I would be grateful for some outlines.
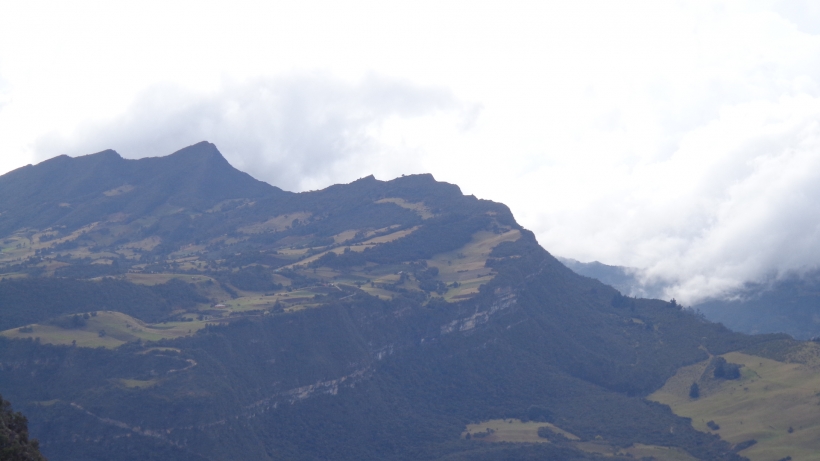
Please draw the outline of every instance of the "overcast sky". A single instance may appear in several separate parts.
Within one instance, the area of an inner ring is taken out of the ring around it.
[[[665,2],[654,1],[334,2],[183,2],[143,0],[139,2],[0,2],[0,172],[62,154],[83,155],[110,148],[129,158],[164,155],[201,140],[213,141],[234,166],[282,188],[297,191],[315,189],[373,174],[384,180],[408,173],[431,172],[438,179],[458,184],[465,193],[509,204],[518,221],[535,232],[541,244],[555,255],[641,268],[647,280],[673,284],[667,295],[689,302],[727,292],[740,284],[817,267],[820,255],[820,3],[811,1]]]

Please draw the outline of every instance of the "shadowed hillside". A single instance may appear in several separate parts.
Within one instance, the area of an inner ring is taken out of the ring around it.
[[[110,152],[74,159],[62,157],[0,176],[0,198],[10,196],[0,259],[0,315],[4,330],[0,334],[0,389],[25,410],[46,454],[53,460],[162,459],[197,460],[291,459],[388,460],[525,459],[628,459],[637,455],[671,459],[741,460],[743,453],[715,435],[700,431],[668,407],[645,399],[683,368],[732,351],[766,351],[799,345],[784,336],[750,336],[734,333],[667,302],[626,297],[610,286],[574,273],[543,249],[504,205],[463,195],[457,186],[436,181],[431,175],[414,175],[383,182],[371,177],[317,191],[293,194],[259,182],[229,166],[211,144],[201,143],[166,157],[131,161]],[[477,434],[470,428],[489,427],[503,420],[531,431],[523,440]],[[65,177],[38,192],[29,182],[43,181],[60,169]]]
[[[166,157],[125,160],[112,150],[75,158],[60,155],[35,166],[29,165],[0,176],[0,233],[7,233],[22,228],[45,228],[63,226],[69,230],[122,213],[135,217],[165,211],[177,207],[202,212],[225,200],[236,199],[252,199],[286,193],[232,168],[211,143],[203,142],[178,151]]]

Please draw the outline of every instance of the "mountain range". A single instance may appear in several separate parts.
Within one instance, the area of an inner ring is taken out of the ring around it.
[[[761,282],[749,282],[739,289],[728,292],[719,297],[702,300],[690,306],[711,321],[721,323],[733,330],[750,334],[765,333],[784,333],[798,339],[807,340],[820,337],[820,270],[815,269],[799,273],[795,273]],[[568,258],[558,258],[561,262],[579,274],[599,280],[618,289],[621,293],[661,297],[666,287],[662,284],[647,285],[641,282],[638,269],[633,268],[607,265],[596,261],[587,263]]]
[[[0,393],[29,417],[29,430],[48,460],[304,460],[693,459],[720,460],[800,458],[818,448],[820,420],[809,413],[775,419],[768,413],[744,414],[746,427],[730,409],[712,417],[709,408],[747,408],[759,399],[777,400],[756,387],[776,367],[793,366],[792,374],[819,367],[820,347],[782,335],[750,335],[734,332],[672,302],[623,296],[616,288],[575,273],[539,245],[533,233],[521,227],[505,205],[464,195],[457,186],[437,181],[430,175],[410,175],[383,182],[371,176],[318,191],[291,194],[234,169],[211,143],[202,142],[164,157],[127,161],[111,150],[78,158],[59,157],[0,176]],[[808,384],[779,383],[782,398],[791,398]]]

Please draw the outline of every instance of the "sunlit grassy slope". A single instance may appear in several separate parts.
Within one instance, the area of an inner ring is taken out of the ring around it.
[[[206,321],[172,322],[150,325],[123,313],[110,311],[101,311],[85,320],[85,325],[75,328],[65,328],[56,324],[35,324],[20,328],[9,329],[0,333],[9,338],[39,338],[40,342],[46,344],[69,345],[73,344],[79,347],[102,347],[113,348],[125,343],[138,340],[153,341],[165,338],[170,339],[191,334],[205,326]]]
[[[716,380],[707,374],[707,361],[683,368],[659,390],[651,395],[650,399],[669,405],[676,414],[692,418],[692,424],[696,429],[709,432],[706,422],[713,421],[721,427],[715,432],[734,445],[752,439],[758,442],[740,453],[753,461],[777,460],[790,456],[795,461],[820,459],[820,367],[815,363],[786,363],[736,352],[723,355],[728,362],[742,364],[740,380]],[[691,382],[700,382],[701,396],[695,400],[689,397]],[[817,345],[807,343],[808,352],[816,352]]]
[[[539,437],[537,433],[539,427],[547,427],[551,430],[562,435],[571,440],[580,440],[577,436],[565,431],[550,423],[529,421],[525,422],[518,419],[496,419],[468,425],[466,430],[464,431],[463,436],[485,433],[490,434],[484,437],[475,437],[478,439],[489,442],[512,442],[535,443],[546,443],[547,439]]]
[[[590,441],[582,441],[579,437],[560,428],[551,423],[530,421],[524,422],[518,419],[496,419],[468,425],[462,436],[466,438],[467,434],[471,435],[471,440],[488,443],[551,443],[545,438],[539,437],[538,428],[546,427],[552,432],[566,438],[572,446],[588,453],[594,453],[606,456],[620,456],[633,457],[637,459],[648,458],[659,461],[693,461],[697,460],[682,450],[676,448],[639,444],[634,444],[628,447],[618,447],[602,439]]]
[[[288,313],[319,306],[326,302],[319,299],[329,293],[342,297],[349,294],[350,289],[360,289],[372,295],[388,299],[396,293],[385,287],[398,282],[402,289],[418,290],[418,282],[411,277],[400,282],[400,270],[389,266],[380,271],[367,266],[342,272],[322,266],[316,269],[300,269],[313,283],[293,291],[289,279],[273,274],[281,280],[283,288],[266,292],[236,290],[236,296],[230,296],[214,278],[204,275],[165,273],[125,273],[122,278],[133,283],[152,286],[178,279],[195,285],[200,292],[216,302],[219,308],[205,305],[177,316],[181,321],[150,324],[120,312],[102,310],[85,320],[85,325],[78,328],[64,328],[57,319],[7,330],[0,334],[10,338],[39,338],[40,343],[70,345],[85,347],[116,347],[124,343],[139,340],[151,341],[174,338],[191,334],[204,327],[206,323],[224,321],[244,315],[268,314],[277,306],[281,306],[277,313]],[[516,229],[501,233],[482,231],[475,233],[469,243],[453,251],[436,255],[425,263],[430,267],[436,267],[439,271],[438,279],[447,285],[447,289],[442,295],[446,300],[459,301],[476,295],[480,285],[491,280],[496,272],[484,266],[492,250],[500,243],[518,240],[522,234]],[[370,246],[385,243],[403,237],[416,228],[407,230],[364,241]],[[321,254],[299,261],[303,267]]]

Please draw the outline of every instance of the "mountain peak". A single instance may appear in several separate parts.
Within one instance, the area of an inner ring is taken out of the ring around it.
[[[173,153],[164,158],[170,161],[192,162],[190,161],[201,162],[206,161],[221,164],[224,166],[231,166],[214,144],[207,141],[201,141],[201,142],[188,146]]]
[[[96,159],[107,159],[111,158],[122,159],[122,157],[119,153],[114,150],[110,149],[105,149],[105,150],[98,152],[77,157],[77,158]]]
[[[169,155],[172,156],[183,156],[192,155],[207,156],[222,157],[222,155],[214,144],[207,141],[202,141],[183,148]]]
[[[77,157],[59,156],[36,165],[16,170],[0,177],[0,200],[3,204],[0,217],[0,230],[9,231],[19,228],[22,222],[33,222],[39,229],[62,225],[74,228],[91,219],[100,220],[115,212],[137,215],[149,214],[165,205],[196,210],[205,210],[224,200],[261,198],[282,193],[279,189],[257,180],[231,166],[214,144],[204,141],[162,157],[152,157],[135,160],[124,159],[112,149]],[[126,194],[119,192],[125,185],[131,192]]]

